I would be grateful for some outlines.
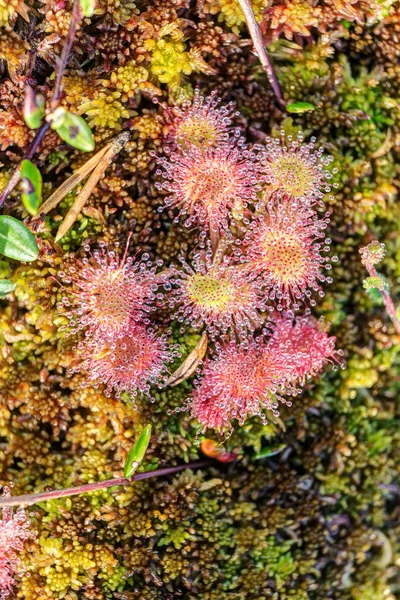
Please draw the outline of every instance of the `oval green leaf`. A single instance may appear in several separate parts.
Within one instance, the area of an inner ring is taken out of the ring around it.
[[[0,279],[0,297],[3,297],[9,294],[15,290],[15,285],[12,281],[5,279]]]
[[[315,110],[316,107],[312,104],[308,102],[296,102],[290,104],[286,106],[286,110],[290,113],[299,114],[306,112]]]
[[[0,253],[8,258],[20,261],[29,262],[37,260],[39,250],[35,238],[31,231],[22,223],[18,220],[8,215],[0,215]]]
[[[21,194],[22,202],[27,212],[33,216],[37,214],[39,208],[42,202],[42,177],[38,168],[29,160],[23,160],[20,169],[22,194]]]
[[[45,99],[43,95],[39,94],[35,94],[34,90],[28,85],[26,88],[25,93],[23,113],[24,120],[27,125],[30,129],[35,129],[39,128],[42,122],[45,112]]]
[[[86,152],[94,151],[95,145],[93,134],[86,122],[82,117],[66,111],[60,106],[53,114],[48,116],[47,118],[50,122],[52,129],[54,129],[63,140],[76,149]]]
[[[138,439],[131,448],[127,456],[124,469],[124,477],[129,479],[136,470],[143,459],[149,444],[151,435],[151,425],[147,425],[143,430],[140,435]]]

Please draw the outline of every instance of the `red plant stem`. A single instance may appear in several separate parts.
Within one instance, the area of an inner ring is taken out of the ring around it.
[[[382,296],[382,299],[386,310],[392,322],[395,329],[396,333],[400,335],[400,323],[394,303],[390,295],[387,291],[383,290],[379,290]],[[379,278],[379,275],[376,270],[374,266],[370,264],[366,264],[367,270],[370,276],[375,278]]]
[[[67,64],[76,32],[78,24],[82,16],[79,0],[75,0],[72,12],[70,25],[61,56],[59,60],[53,92],[50,102],[50,109],[52,113],[55,110],[60,102],[62,90],[62,80]],[[50,123],[44,122],[38,130],[30,146],[24,154],[22,159],[14,171],[6,186],[2,191],[0,195],[0,209],[9,195],[18,183],[20,176],[20,167],[23,160],[30,160],[35,154],[37,149],[44,137],[50,127]]]
[[[210,465],[214,461],[208,460],[204,460],[173,467],[168,467],[135,474],[130,478],[121,477],[99,482],[73,487],[34,494],[29,494],[17,496],[10,496],[0,499],[0,506],[28,506],[48,500],[62,498],[116,486],[124,486],[136,481],[156,477],[164,476],[176,473],[186,469],[192,469],[201,468]]]
[[[56,79],[52,97],[50,104],[50,108],[52,112],[56,109],[61,99],[62,87],[62,81],[74,40],[78,24],[82,17],[82,13],[79,0],[75,0],[72,12],[70,25],[59,62],[56,74]]]
[[[273,67],[266,49],[265,44],[251,5],[250,0],[238,0],[244,15],[251,38],[253,42],[254,48],[262,66],[273,91],[277,101],[283,108],[285,105],[283,98]]]

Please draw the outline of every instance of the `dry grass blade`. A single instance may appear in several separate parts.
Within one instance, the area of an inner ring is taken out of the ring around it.
[[[61,200],[93,170],[107,151],[108,145],[102,149],[81,167],[70,176],[43,204],[40,208],[40,213],[33,218],[35,219],[39,219],[42,213],[46,214],[56,207]]]
[[[181,383],[192,375],[195,371],[200,362],[204,358],[208,345],[208,338],[207,333],[204,332],[198,343],[194,349],[180,366],[168,379],[165,386],[175,386]]]
[[[117,155],[129,139],[129,133],[125,132],[115,138],[104,150],[99,153],[99,157],[96,164],[92,166],[93,172],[79,194],[76,198],[74,203],[65,217],[56,235],[55,240],[57,242],[66,234],[75,222],[87,201],[97,184],[99,180],[107,168],[114,156]]]

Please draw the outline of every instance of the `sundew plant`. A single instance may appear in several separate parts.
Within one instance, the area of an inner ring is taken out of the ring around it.
[[[0,0],[0,490],[0,600],[396,600],[399,588],[399,365],[400,361],[399,144],[400,135],[399,0]]]

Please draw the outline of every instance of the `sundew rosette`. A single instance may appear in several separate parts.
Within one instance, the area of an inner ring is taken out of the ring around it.
[[[183,219],[185,227],[198,226],[208,235],[227,233],[232,220],[233,211],[236,215],[241,215],[247,206],[256,202],[263,178],[258,153],[242,145],[232,145],[201,149],[194,145],[181,151],[173,152],[167,157],[158,157],[159,168],[157,174],[162,180],[156,183],[158,188],[166,193],[165,206],[176,210],[178,214],[175,221]]]
[[[192,101],[186,101],[180,106],[174,106],[162,105],[167,124],[166,129],[166,142],[172,146],[186,149],[192,145],[202,148],[209,147],[221,147],[232,142],[232,138],[240,138],[240,129],[232,127],[232,119],[240,113],[235,111],[234,102],[226,105],[221,105],[221,100],[213,93],[205,98],[196,87]]]
[[[20,555],[24,547],[24,543],[27,539],[35,537],[33,532],[29,529],[31,525],[30,520],[22,507],[15,510],[9,506],[4,506],[0,511],[0,600],[6,600],[12,593],[15,583],[15,578],[20,570]],[[1,497],[7,499],[10,495],[10,488],[4,486]]]
[[[112,342],[125,335],[131,326],[131,321],[149,322],[148,315],[155,310],[162,296],[158,290],[160,281],[156,273],[157,267],[153,266],[148,255],[144,254],[137,260],[133,257],[127,257],[128,245],[122,258],[113,250],[108,250],[105,244],[100,244],[100,248],[91,252],[89,245],[85,246],[86,256],[80,261],[74,258],[65,271],[58,274],[65,287],[61,305],[66,309],[64,314],[70,322],[63,328],[73,335],[84,330],[86,337],[96,336],[106,342]]]
[[[331,282],[332,278],[325,273],[331,269],[331,261],[336,262],[336,256],[331,259],[326,255],[330,249],[330,239],[325,237],[325,232],[329,222],[329,212],[322,218],[318,218],[316,212],[306,207],[301,208],[291,202],[281,203],[275,201],[268,204],[263,214],[252,221],[242,243],[242,261],[249,272],[256,274],[262,279],[266,296],[269,301],[271,311],[276,306],[279,310],[290,307],[298,310],[302,304],[309,303],[312,307],[317,303],[312,296],[314,291],[321,297],[325,296],[321,284]]]
[[[171,273],[168,284],[169,292],[167,299],[169,306],[174,312],[174,316],[179,322],[189,325],[195,329],[205,329],[212,339],[229,334],[231,338],[236,336],[244,343],[254,330],[262,326],[264,320],[262,313],[266,308],[264,302],[264,296],[261,282],[250,274],[246,272],[243,266],[234,261],[231,254],[225,254],[225,248],[220,246],[214,255],[210,247],[198,251],[190,262],[181,259],[181,268],[171,265],[170,269]]]
[[[168,374],[168,366],[179,354],[177,347],[169,344],[167,335],[156,332],[149,327],[132,323],[130,327],[122,337],[118,337],[113,343],[105,344],[101,339],[93,340],[89,345],[83,341],[76,347],[83,360],[76,366],[72,368],[70,372],[81,372],[84,378],[85,383],[90,383],[96,388],[101,385],[105,385],[105,395],[110,396],[113,392],[117,398],[124,392],[128,393],[133,401],[139,392],[151,397],[151,386],[162,387],[166,381]]]
[[[329,336],[322,323],[310,315],[294,318],[289,313],[276,316],[272,326],[273,331],[270,343],[272,348],[279,350],[286,358],[287,364],[290,371],[290,381],[295,384],[304,385],[306,381],[317,376],[330,363],[336,369],[337,365],[344,366],[342,351],[335,348],[336,340],[335,336]]]
[[[282,200],[289,199],[301,206],[306,204],[324,206],[322,198],[332,190],[329,181],[333,176],[327,168],[334,159],[330,156],[324,156],[322,147],[316,148],[315,143],[316,139],[312,137],[310,142],[303,144],[303,133],[299,133],[296,139],[282,131],[280,138],[266,138],[261,160],[265,177],[265,186],[261,206],[272,197],[278,198]]]
[[[195,387],[190,397],[188,407],[192,416],[197,419],[204,431],[208,428],[215,429],[229,433],[233,430],[231,421],[236,419],[241,426],[249,416],[259,416],[264,424],[268,421],[264,411],[270,411],[275,416],[279,415],[278,407],[280,402],[290,406],[291,402],[282,397],[282,390],[292,394],[296,391],[287,383],[290,372],[287,368],[286,356],[280,351],[279,347],[273,347],[261,339],[253,339],[249,346],[237,345],[232,341],[222,346],[214,356],[205,361],[202,377],[195,382]]]

